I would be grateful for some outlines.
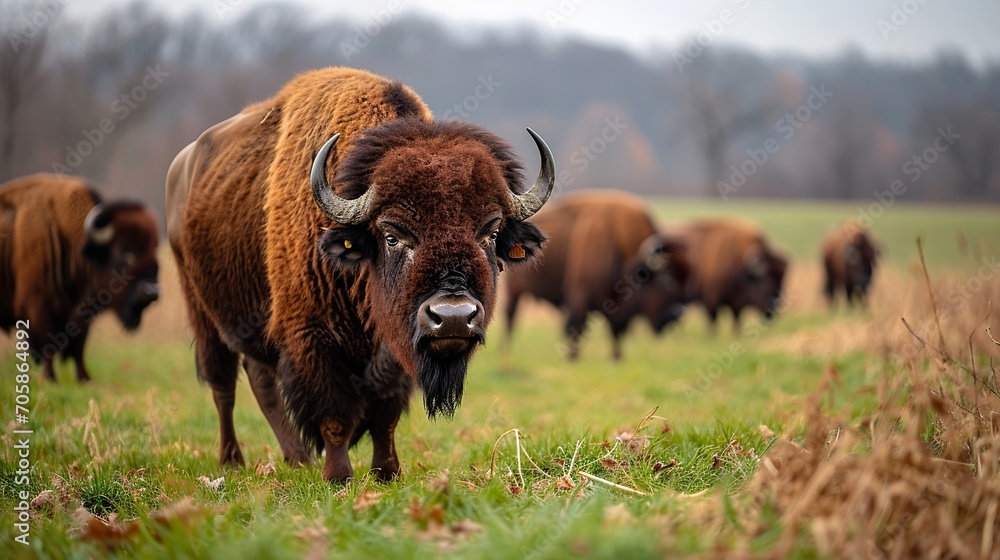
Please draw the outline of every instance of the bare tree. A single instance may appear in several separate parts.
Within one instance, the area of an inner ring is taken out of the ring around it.
[[[686,91],[687,103],[690,109],[691,127],[696,133],[698,138],[698,146],[703,158],[706,195],[718,197],[720,185],[724,181],[727,171],[728,153],[735,139],[741,135],[764,125],[771,112],[769,105],[764,101],[748,108],[741,104],[738,94],[738,85],[718,87],[714,88],[709,85],[703,74],[693,67],[686,74],[684,85]]]
[[[5,43],[0,48],[0,114],[4,120],[0,124],[0,182],[8,180],[19,174],[16,160],[21,118],[24,102],[31,94],[32,90],[39,89],[44,78],[42,64],[47,50],[51,20],[57,17],[57,13],[46,14],[45,25],[36,25],[26,18],[26,8],[31,5],[14,3],[3,7],[0,28]]]
[[[950,127],[951,132],[959,136],[944,153],[950,160],[958,174],[960,191],[963,196],[974,199],[981,199],[989,197],[997,174],[1000,169],[1000,109],[993,100],[984,99],[978,102],[955,107],[929,119],[924,129],[929,135],[936,136],[942,134],[941,130]]]

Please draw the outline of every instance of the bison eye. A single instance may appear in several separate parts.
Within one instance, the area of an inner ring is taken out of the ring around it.
[[[397,246],[399,243],[399,239],[393,235],[388,233],[385,237],[386,242],[388,246],[393,247]]]
[[[490,241],[495,243],[498,238],[499,234],[499,229],[495,230],[490,234],[489,239]]]

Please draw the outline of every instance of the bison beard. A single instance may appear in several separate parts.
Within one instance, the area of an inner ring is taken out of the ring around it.
[[[471,351],[455,356],[442,357],[433,355],[429,350],[425,341],[418,348],[418,382],[424,394],[424,403],[428,417],[434,419],[439,413],[448,416],[452,416],[460,404],[464,393],[464,383]]]

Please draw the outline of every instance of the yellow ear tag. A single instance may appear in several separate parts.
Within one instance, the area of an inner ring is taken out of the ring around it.
[[[350,249],[352,248],[352,244],[350,240],[344,240],[344,246],[346,249]]]
[[[508,256],[513,259],[520,259],[525,258],[526,254],[522,244],[518,243],[509,250]]]

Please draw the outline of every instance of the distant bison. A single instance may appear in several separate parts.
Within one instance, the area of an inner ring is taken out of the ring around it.
[[[755,224],[727,219],[708,219],[685,224],[677,229],[677,233],[689,243],[696,263],[696,300],[705,308],[713,330],[721,308],[730,308],[734,318],[734,329],[738,330],[741,313],[747,307],[757,308],[768,320],[777,312],[780,303],[782,286],[788,264],[787,260],[774,252],[763,234]]]
[[[528,294],[547,301],[565,311],[565,333],[569,338],[568,359],[576,359],[579,344],[589,312],[606,317],[612,334],[613,358],[621,359],[620,338],[635,316],[645,316],[657,332],[680,317],[690,292],[689,279],[691,268],[686,247],[680,240],[658,233],[655,221],[642,201],[635,196],[613,191],[592,191],[569,195],[551,203],[533,219],[549,240],[539,265],[520,269],[507,276],[505,290],[508,341],[521,295]]]
[[[866,303],[867,293],[871,283],[879,252],[868,230],[855,223],[846,222],[833,228],[823,239],[821,249],[825,274],[824,293],[832,308],[838,290],[842,290],[848,307],[856,303],[862,306]]]
[[[428,108],[409,87],[362,71],[332,67],[299,75],[274,96],[207,130],[175,158],[167,177],[168,234],[177,261],[194,335],[199,376],[211,386],[220,421],[220,462],[243,463],[232,420],[239,357],[242,353],[252,389],[289,462],[310,462],[313,454],[306,449],[325,450],[324,479],[343,482],[353,475],[348,449],[368,431],[373,441],[372,467],[380,479],[387,480],[400,472],[393,432],[416,384],[422,389],[428,415],[452,414],[462,399],[468,362],[481,342],[494,310],[498,276],[504,265],[530,261],[540,250],[544,235],[526,219],[542,207],[554,186],[554,166],[548,147],[529,129],[543,161],[537,181],[524,194],[522,168],[508,143],[478,125],[455,121],[434,121]]]
[[[10,331],[20,319],[30,322],[29,339],[32,351],[42,364],[45,378],[55,380],[52,361],[58,356],[74,359],[78,380],[90,380],[83,358],[84,345],[92,320],[105,309],[113,310],[128,331],[138,328],[144,310],[159,294],[157,261],[158,229],[155,219],[142,204],[131,202],[103,203],[93,186],[79,178],[58,175],[36,174],[0,185],[0,328]]]

